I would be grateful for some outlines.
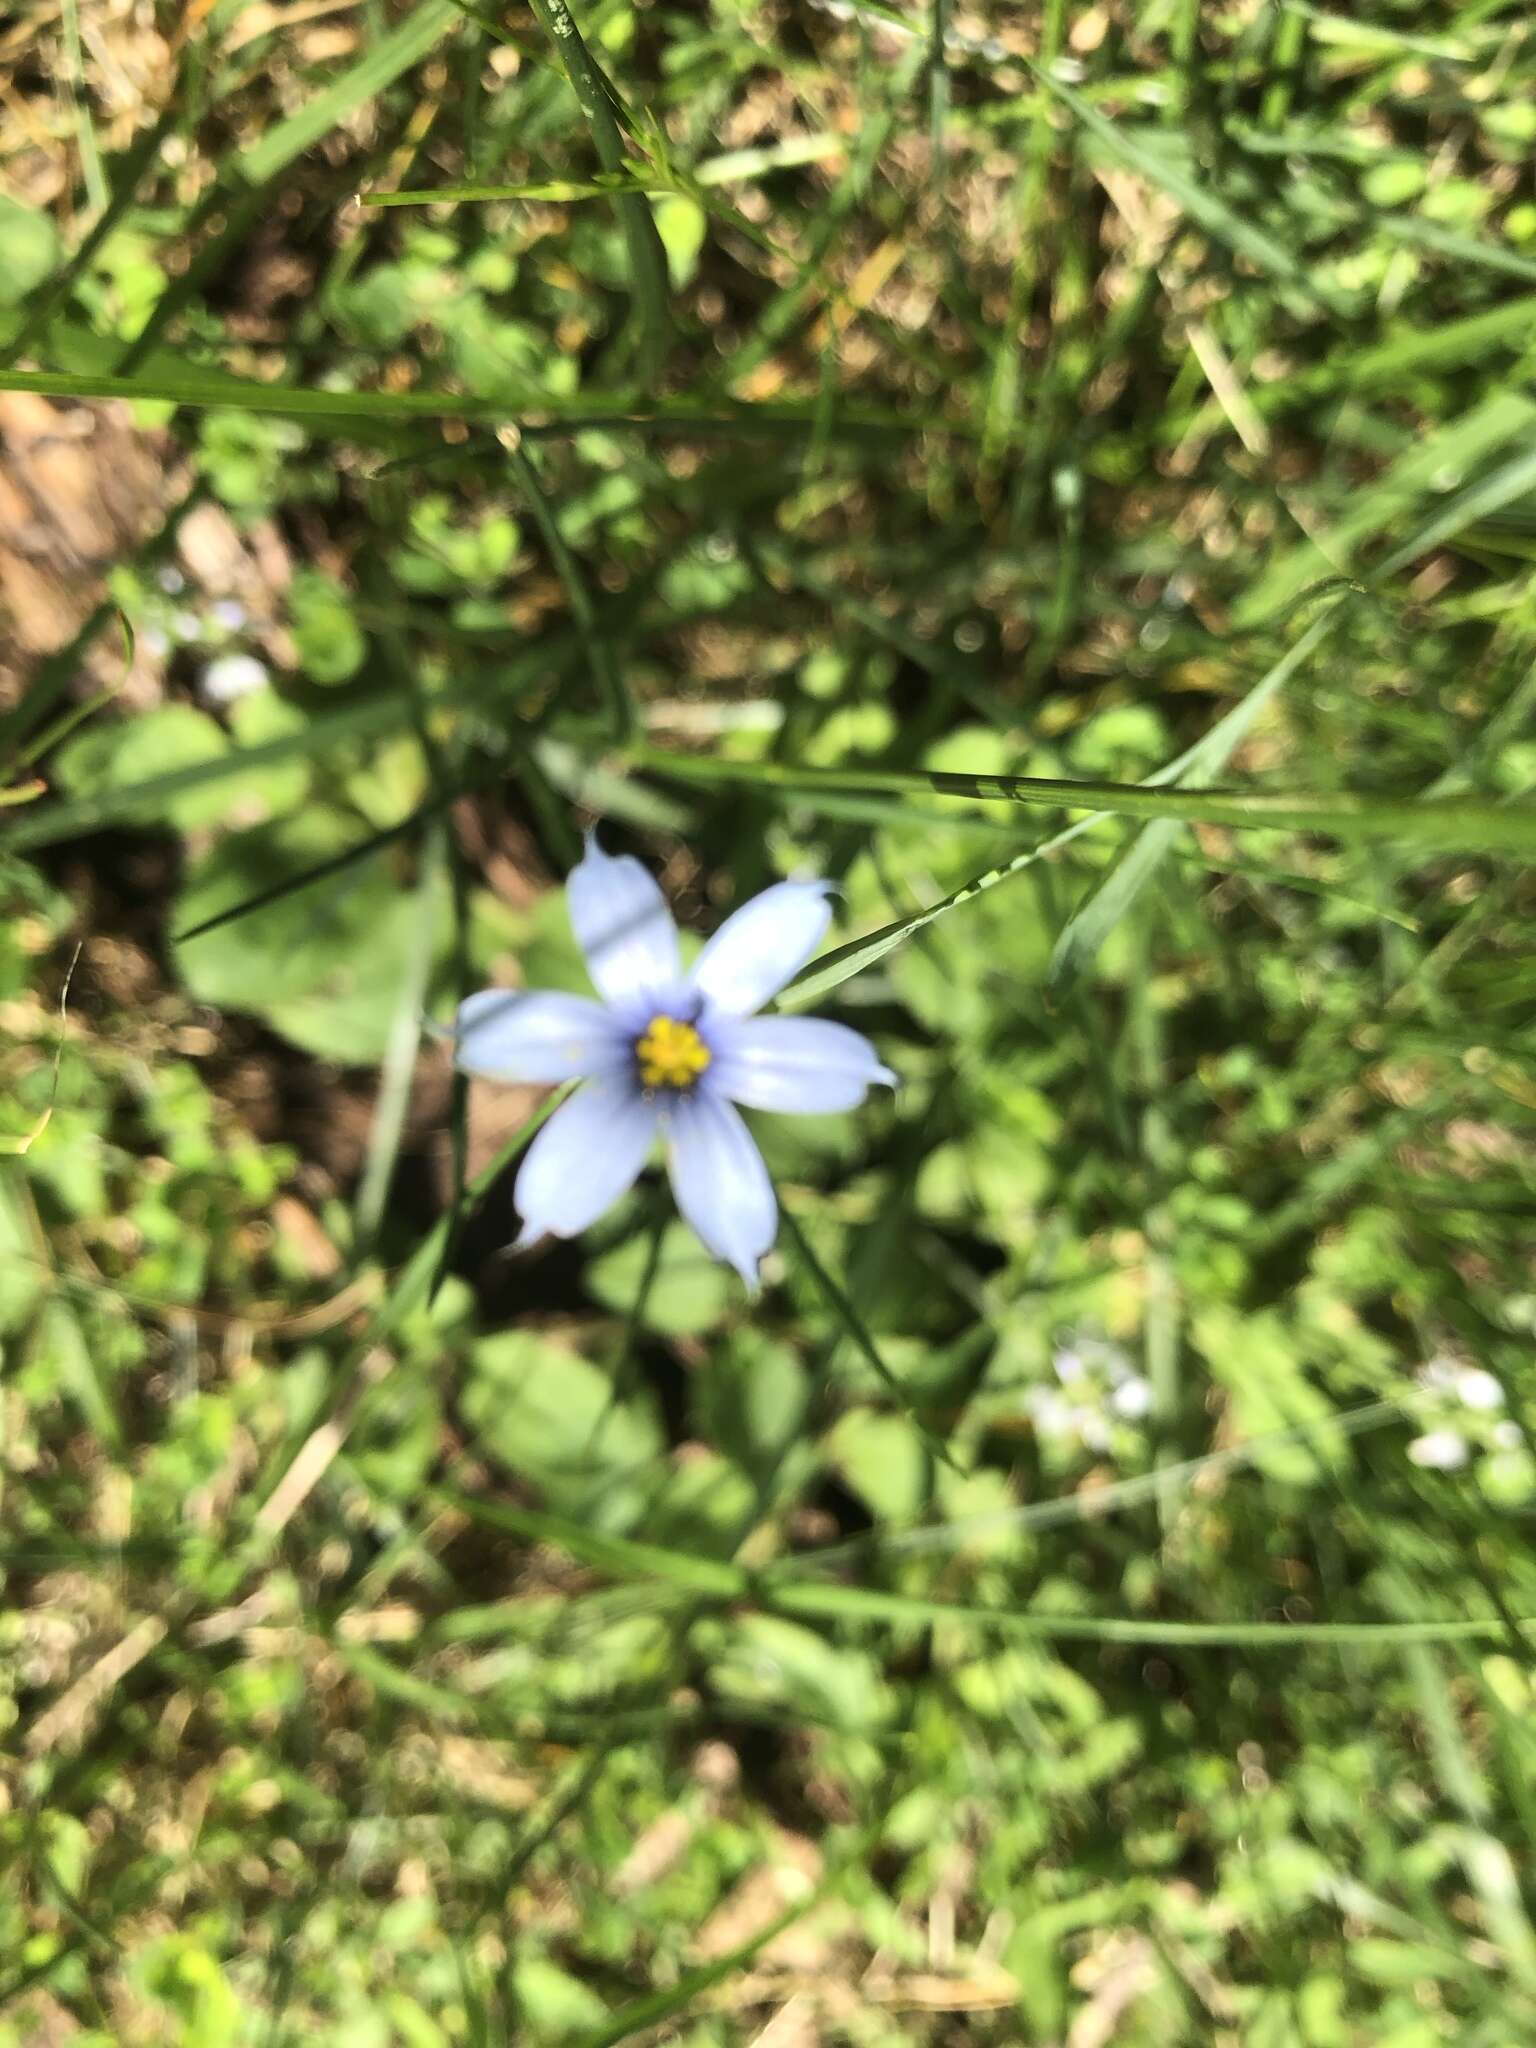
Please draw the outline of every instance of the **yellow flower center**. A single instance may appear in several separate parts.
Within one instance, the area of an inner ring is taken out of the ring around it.
[[[666,1015],[656,1015],[634,1045],[641,1082],[646,1089],[665,1087],[682,1090],[690,1089],[711,1063],[712,1055],[693,1026]]]

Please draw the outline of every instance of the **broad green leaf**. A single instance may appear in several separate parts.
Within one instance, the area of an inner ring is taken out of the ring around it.
[[[648,1327],[670,1335],[696,1335],[716,1325],[733,1297],[726,1269],[704,1249],[693,1232],[680,1222],[673,1222],[664,1231],[659,1258],[640,1320]],[[642,1232],[590,1263],[585,1277],[590,1290],[606,1306],[620,1314],[629,1313],[637,1299],[650,1256],[649,1237]]]
[[[50,216],[0,193],[0,248],[5,252],[0,267],[0,306],[18,306],[52,272],[59,258],[59,236]]]
[[[372,1064],[385,1054],[397,995],[417,943],[417,906],[386,852],[177,944],[178,968],[197,1000],[257,1014],[306,1050],[351,1063]],[[233,904],[256,897],[286,875],[303,873],[345,849],[359,836],[355,823],[338,812],[315,807],[275,823],[227,836],[190,869],[174,913],[177,930],[198,926]]]
[[[228,738],[212,716],[184,704],[169,704],[132,714],[128,719],[100,719],[65,744],[52,764],[58,781],[78,802],[103,801],[108,805],[139,785],[161,786],[166,793],[158,809],[145,808],[140,814],[145,822],[166,822],[187,831],[221,822],[227,813],[231,793],[221,781],[182,780],[179,772],[224,762],[230,751]]]
[[[611,1380],[578,1354],[530,1332],[517,1331],[490,1338],[476,1348],[471,1375],[463,1394],[463,1407],[486,1449],[511,1469],[535,1481],[554,1508],[589,1516],[604,1530],[622,1530],[636,1522],[659,1477],[663,1438],[649,1402],[637,1394],[617,1398]]]

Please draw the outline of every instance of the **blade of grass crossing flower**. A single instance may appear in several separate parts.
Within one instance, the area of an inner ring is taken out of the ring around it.
[[[922,929],[1060,849],[1105,820],[1102,814],[1078,821],[1061,832],[973,878],[935,904],[837,948],[802,971],[777,998],[777,1009],[793,1011],[810,1006],[850,977],[868,968]]]
[[[1048,983],[1058,988],[1088,971],[1108,935],[1148,885],[1185,828],[1179,821],[1160,819],[1144,827],[1117,858],[1102,882],[1068,921],[1054,947],[1048,970]],[[1184,773],[1194,776],[1219,776],[1260,715],[1321,644],[1337,622],[1340,598],[1335,598],[1295,644],[1206,734],[1185,758]]]
[[[652,383],[665,357],[670,333],[669,286],[665,252],[648,202],[641,194],[620,192],[614,200],[629,256],[631,288],[639,330],[637,364],[641,386]],[[591,134],[602,169],[611,176],[624,176],[628,163],[612,87],[582,37],[566,0],[532,0],[535,15],[557,50]]]

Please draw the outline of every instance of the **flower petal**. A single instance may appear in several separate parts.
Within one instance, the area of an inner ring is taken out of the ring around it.
[[[668,1169],[679,1210],[710,1252],[734,1265],[754,1294],[759,1286],[758,1263],[772,1245],[777,1229],[777,1202],[764,1162],[739,1112],[725,1099],[702,1089],[674,1106],[668,1124]]]
[[[569,1238],[587,1227],[630,1188],[642,1168],[657,1127],[656,1104],[641,1094],[627,1075],[594,1078],[560,1107],[533,1140],[516,1178],[513,1196],[524,1224],[517,1245],[525,1246],[548,1234]]]
[[[573,929],[599,994],[616,1004],[665,991],[677,984],[680,968],[675,925],[657,883],[639,861],[630,856],[611,857],[603,852],[594,833],[588,835],[584,857],[567,880],[567,901]]]
[[[895,1075],[880,1062],[873,1046],[859,1033],[839,1023],[809,1018],[769,1017],[723,1020],[714,1026],[716,1060],[709,1079],[717,1089],[749,1108],[801,1114],[837,1112],[856,1106],[875,1082],[895,1086]]]
[[[731,915],[704,948],[690,974],[690,986],[723,1013],[749,1015],[775,994],[817,950],[831,921],[828,883],[785,881],[764,890]]]
[[[491,989],[470,996],[460,1005],[455,1022],[455,1064],[463,1071],[509,1082],[548,1083],[583,1077],[622,1065],[628,1056],[628,1039],[603,1006],[589,999],[553,991],[522,992]]]

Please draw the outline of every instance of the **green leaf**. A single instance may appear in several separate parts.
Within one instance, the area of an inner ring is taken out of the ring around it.
[[[270,902],[177,944],[174,953],[187,986],[198,1000],[259,1015],[299,1046],[320,1056],[361,1064],[377,1062],[387,1048],[397,992],[405,980],[418,941],[418,908],[386,852],[378,853],[341,874]],[[339,854],[358,836],[356,823],[336,811],[314,807],[286,819],[228,836],[192,867],[178,899],[174,924],[185,930]]]
[[[693,1232],[680,1222],[673,1222],[663,1234],[659,1258],[641,1318],[645,1326],[672,1336],[698,1335],[718,1323],[733,1297],[726,1269],[706,1252]],[[650,1255],[649,1236],[640,1233],[588,1265],[585,1282],[598,1300],[617,1313],[628,1314],[637,1298]]]
[[[490,1338],[477,1347],[462,1404],[486,1448],[511,1469],[535,1481],[554,1508],[590,1517],[605,1530],[621,1530],[638,1519],[659,1475],[663,1439],[650,1403],[637,1396],[617,1399],[611,1380],[580,1355],[531,1332],[517,1331]]]
[[[354,614],[347,591],[332,578],[313,570],[300,570],[294,577],[289,596],[291,620],[303,670],[312,681],[324,685],[346,682],[360,669],[366,654],[366,642]]]
[[[170,704],[134,714],[128,720],[102,720],[72,738],[56,755],[53,768],[59,782],[76,800],[111,799],[139,785],[161,786],[165,792],[159,805],[141,812],[146,821],[164,821],[186,831],[220,822],[227,813],[229,791],[218,783],[178,780],[178,772],[223,761],[230,751],[227,737],[212,716],[186,705]]]
[[[0,248],[5,252],[0,267],[0,306],[18,306],[51,274],[60,257],[59,236],[50,216],[0,193]]]

